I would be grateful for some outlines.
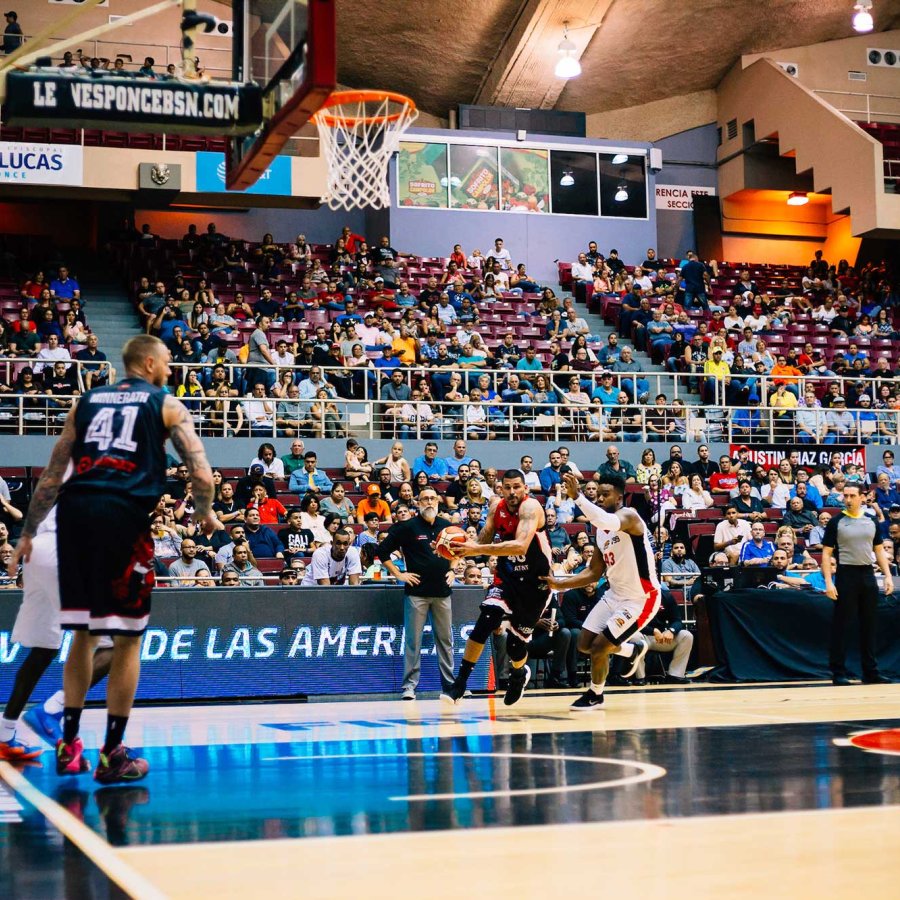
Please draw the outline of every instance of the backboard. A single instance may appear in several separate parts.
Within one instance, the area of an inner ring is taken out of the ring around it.
[[[263,125],[251,135],[231,137],[226,158],[226,186],[232,190],[240,190],[250,186],[261,176],[288,141],[319,109],[336,87],[336,0],[233,0],[234,30],[233,81],[237,83],[254,83],[262,90]]]

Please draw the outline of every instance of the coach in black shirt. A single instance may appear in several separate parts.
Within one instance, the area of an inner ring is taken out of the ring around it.
[[[414,700],[421,667],[421,648],[423,628],[430,613],[442,684],[444,690],[454,681],[454,673],[452,645],[451,585],[453,578],[449,562],[436,555],[431,546],[442,529],[451,525],[451,521],[437,516],[439,500],[437,492],[428,486],[418,494],[419,513],[415,517],[394,524],[377,548],[377,556],[396,579],[404,584],[406,593],[404,615],[405,628],[404,671],[402,690],[402,700]],[[397,550],[403,551],[407,571],[402,573],[389,557]]]

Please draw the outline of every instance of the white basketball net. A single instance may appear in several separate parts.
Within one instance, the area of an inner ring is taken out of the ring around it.
[[[315,119],[323,152],[328,166],[327,188],[321,198],[332,210],[370,207],[379,209],[390,205],[388,168],[392,155],[399,150],[400,140],[419,113],[412,102],[403,103],[391,96],[374,100],[366,99],[329,106],[316,114]]]

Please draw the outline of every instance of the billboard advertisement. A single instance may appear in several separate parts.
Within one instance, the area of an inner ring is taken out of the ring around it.
[[[448,149],[446,144],[417,142],[402,142],[398,156],[398,201],[401,206],[412,206],[444,209],[448,207]]]
[[[246,697],[288,697],[358,693],[399,693],[403,679],[404,591],[395,585],[332,588],[208,589],[159,589],[154,592],[151,624],[142,641],[138,700],[228,699]],[[9,696],[17,669],[28,652],[10,639],[21,593],[6,590],[0,598],[0,696]],[[453,599],[453,650],[456,664],[460,658],[485,593],[480,588],[455,589]],[[437,691],[441,687],[431,629],[424,633],[420,691]],[[50,695],[61,686],[62,666],[70,648],[68,639],[33,695],[36,701]],[[468,685],[475,690],[486,687],[490,653],[485,652]],[[103,683],[90,693],[91,700],[104,697]]]
[[[499,187],[498,148],[466,145],[450,145],[450,208],[484,211],[499,210]]]
[[[288,156],[277,156],[254,185],[242,191],[227,191],[225,184],[225,156],[221,153],[203,151],[195,153],[196,165],[196,190],[200,192],[291,196],[291,162]]]
[[[502,207],[503,211],[535,213],[550,213],[549,151],[544,149],[518,148],[500,148]]]

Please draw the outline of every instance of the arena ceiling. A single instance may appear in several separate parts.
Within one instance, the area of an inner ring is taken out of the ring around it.
[[[386,3],[381,0],[338,0],[339,80],[349,87],[374,87],[408,93],[427,112],[443,118],[459,103],[573,110],[596,113],[714,88],[740,56],[850,37],[853,0],[568,0],[423,0]],[[570,37],[582,52],[583,75],[566,83],[552,75],[565,19],[570,22]],[[900,28],[900,0],[873,0],[876,32]]]

